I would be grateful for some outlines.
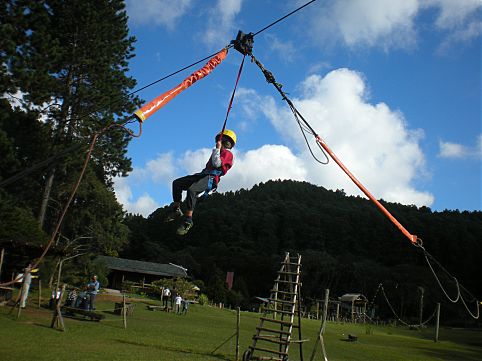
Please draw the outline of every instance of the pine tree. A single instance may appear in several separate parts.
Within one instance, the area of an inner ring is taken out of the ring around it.
[[[4,35],[0,41],[0,91],[14,93],[20,90],[26,114],[36,114],[38,123],[48,136],[43,144],[48,146],[45,157],[59,154],[75,145],[81,146],[81,151],[72,152],[54,162],[31,177],[29,182],[33,184],[35,178],[41,180],[43,190],[37,189],[36,195],[29,198],[29,208],[38,213],[38,218],[45,231],[51,231],[78,175],[85,157],[85,150],[93,134],[115,121],[124,121],[139,105],[141,100],[129,93],[137,82],[127,75],[129,59],[133,56],[135,38],[129,35],[124,0],[11,0],[0,4],[0,35]],[[85,236],[92,251],[114,255],[127,238],[127,229],[121,222],[123,216],[122,208],[116,201],[112,187],[112,176],[128,173],[131,168],[131,161],[126,155],[129,136],[119,128],[112,128],[98,140],[83,182],[61,230],[62,235],[68,239]],[[25,165],[13,159],[11,163],[20,168]],[[16,141],[2,142],[7,148]],[[9,195],[13,198],[19,197],[13,192]],[[18,127],[26,125],[19,122]],[[6,175],[0,173],[0,179]]]

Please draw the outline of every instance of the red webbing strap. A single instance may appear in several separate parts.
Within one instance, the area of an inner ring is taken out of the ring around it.
[[[168,91],[160,95],[135,112],[134,115],[142,122],[145,120],[174,98],[180,93],[194,84],[194,83],[208,75],[226,58],[228,52],[228,48],[224,48],[208,61],[202,68],[197,70],[194,72],[175,87]]]
[[[243,68],[246,55],[244,55],[241,63],[240,66],[235,84],[233,91],[227,111],[226,115],[222,129],[220,133],[220,139],[222,139],[222,135],[226,127],[227,122],[230,111],[231,110],[235,94],[240,78]]]
[[[356,178],[346,167],[338,158],[328,146],[323,139],[321,139],[317,134],[316,139],[317,143],[323,148],[348,176],[368,198],[387,216],[390,220],[413,244],[417,244],[417,236],[412,234],[386,209]]]

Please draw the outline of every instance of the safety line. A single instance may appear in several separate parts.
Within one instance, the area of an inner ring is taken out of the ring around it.
[[[276,82],[274,76],[270,71],[266,70],[262,64],[251,54],[253,60],[263,73],[267,81],[273,85],[282,96],[283,100],[287,102],[293,112],[299,115],[305,126],[309,129],[310,133],[314,136],[317,143],[323,150],[327,152],[330,156],[355,184],[389,219],[411,242],[414,245],[418,246],[419,244],[417,236],[410,233],[403,226],[368,190],[348,169],[321,138],[296,108],[292,102],[287,96],[285,92],[282,89],[280,84]]]
[[[98,137],[102,135],[110,129],[114,127],[119,127],[128,133],[132,137],[139,137],[142,133],[142,123],[139,122],[140,127],[139,132],[136,136],[132,131],[121,124],[116,123],[112,123],[100,130],[94,133],[81,171],[73,187],[69,197],[65,205],[49,241],[45,247],[41,255],[30,268],[33,269],[38,268],[39,263],[40,264],[50,248],[53,244],[59,231],[71,203],[76,194],[85,173]],[[4,283],[0,283],[0,286],[7,286],[19,281],[20,277],[18,275],[15,279]]]
[[[246,55],[244,55],[238,72],[237,77],[235,84],[230,101],[228,106],[226,115],[222,129],[220,133],[220,140],[221,140],[223,132],[224,132],[227,123],[228,117],[232,108],[232,106],[236,90],[240,79],[244,64]]]
[[[286,15],[281,18],[277,20],[265,27],[253,34],[253,36],[255,36],[271,27],[281,21],[288,17],[307,6],[317,0],[312,0],[307,3],[301,6],[295,10]]]
[[[118,126],[125,130],[131,137],[139,137],[142,132],[142,123],[139,122],[140,127],[139,134],[135,135],[131,130],[125,127],[126,124],[130,123],[131,119],[130,117],[122,123],[113,123],[98,132],[94,133],[82,170],[66,204],[49,242],[45,248],[41,256],[37,260],[32,268],[36,268],[43,259],[46,254],[53,243],[62,223],[66,213],[77,191],[91,157],[92,152],[98,137],[110,128],[116,126]],[[140,88],[126,95],[129,97],[147,88],[206,60],[217,54],[216,52],[169,74]],[[257,35],[290,16],[310,4],[317,0],[311,0],[311,1],[303,5],[286,15],[277,20],[255,33],[253,37]],[[107,106],[102,106],[93,111],[72,119],[76,120],[83,119],[83,118],[107,108]],[[6,286],[14,283],[18,280],[16,279],[6,283],[0,283],[0,286]],[[227,49],[231,48],[233,45],[231,44],[225,47]],[[118,102],[112,102],[107,105],[110,106]],[[240,72],[236,83],[236,87],[239,80]],[[227,119],[226,115],[225,123],[223,127],[223,132]],[[234,96],[234,91],[233,93],[231,103]],[[229,106],[227,116],[230,110]],[[245,58],[243,58],[243,65]],[[240,71],[241,73],[242,65]]]
[[[430,269],[440,288],[450,302],[456,303],[460,300],[472,318],[479,319],[480,315],[480,310],[481,304],[473,294],[460,284],[458,280],[453,276],[427,251],[422,247],[421,248],[424,253],[424,256]],[[441,270],[445,272],[448,277],[454,280],[457,290],[456,298],[454,299],[451,298],[445,288],[442,284],[433,267],[429,259],[429,258],[440,267]],[[475,301],[476,305],[476,314],[472,313],[472,312],[468,307],[467,303],[462,294],[461,290],[463,290],[472,297],[472,301]]]
[[[422,326],[426,324],[434,317],[436,313],[436,308],[432,315],[430,316],[424,321],[420,324],[410,324],[402,320],[395,311],[388,298],[385,292],[384,288],[382,284],[380,284],[381,286],[382,293],[387,303],[393,314],[397,319],[399,321],[403,324],[410,327],[411,326]]]
[[[167,75],[162,77],[127,94],[127,97],[129,97],[173,76],[198,64],[216,55],[217,52],[205,57],[197,61],[183,67]],[[257,35],[283,20],[297,12],[317,0],[312,0],[307,3],[303,5],[282,17],[268,25],[263,28],[252,35],[253,37]],[[119,102],[120,101],[114,101],[105,106],[100,107],[95,110],[88,113],[72,119],[77,120],[82,119],[90,115],[100,111]],[[225,48],[229,49],[229,48],[233,47],[233,44],[228,44]]]

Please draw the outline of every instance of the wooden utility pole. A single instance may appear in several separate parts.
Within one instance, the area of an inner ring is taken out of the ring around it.
[[[437,303],[436,317],[436,321],[435,334],[434,342],[438,342],[439,334],[439,327],[440,309],[440,303]]]
[[[2,248],[0,254],[0,279],[1,281],[1,277],[3,262],[4,256],[5,250],[6,249]]]
[[[59,298],[56,300],[55,305],[54,313],[51,324],[51,328],[54,328],[55,326],[60,327],[62,331],[65,331],[65,327],[62,314],[61,313],[61,306],[63,295],[65,291],[66,286],[67,285],[63,284],[60,294]]]
[[[41,306],[41,299],[42,301],[41,294],[42,289],[41,285],[41,281],[39,277],[38,282],[38,308],[42,307]]]
[[[237,314],[236,333],[236,345],[235,360],[238,361],[239,359],[239,346],[240,328],[240,307],[237,307]]]
[[[127,314],[126,301],[125,292],[123,295],[123,306],[122,310],[123,316],[123,321],[124,329],[128,328],[127,327]]]
[[[313,361],[315,357],[317,348],[318,347],[318,343],[320,343],[325,361],[328,361],[324,345],[323,336],[325,329],[327,320],[327,316],[329,301],[329,289],[325,289],[325,296],[323,314],[322,322],[320,328],[317,340],[316,341],[309,361]]]
[[[421,291],[420,300],[419,318],[419,325],[421,328],[422,324],[423,320],[422,321],[423,313],[423,303],[424,293],[424,289],[423,287],[419,287],[420,293]]]

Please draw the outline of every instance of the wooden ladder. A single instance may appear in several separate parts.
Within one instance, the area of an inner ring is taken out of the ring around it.
[[[287,361],[289,351],[290,343],[300,343],[300,360],[303,360],[301,333],[300,296],[301,285],[300,281],[301,263],[301,255],[291,257],[289,253],[286,253],[280,269],[274,282],[274,287],[271,289],[267,307],[263,311],[259,324],[256,328],[256,333],[253,337],[252,344],[243,356],[243,361],[256,360],[266,360]],[[294,328],[298,328],[298,340],[292,340],[292,333]]]

